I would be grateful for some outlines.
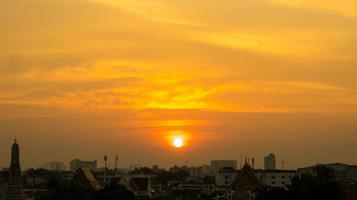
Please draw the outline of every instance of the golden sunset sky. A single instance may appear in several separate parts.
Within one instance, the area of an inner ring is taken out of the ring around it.
[[[184,164],[187,160],[193,165],[207,163],[211,159],[239,159],[240,155],[255,157],[260,165],[263,155],[274,152],[288,163],[288,167],[298,167],[319,162],[340,162],[357,163],[357,59],[357,0],[187,0],[2,0],[0,8],[0,167],[7,167],[9,160],[9,147],[16,134],[22,146],[22,158],[24,167],[38,166],[47,161],[55,160],[68,161],[76,157],[84,159],[101,160],[104,153],[112,157],[119,153],[121,167],[139,163],[146,165],[157,164],[165,166]],[[166,137],[176,131],[184,133],[189,139],[186,146],[180,150],[172,149]]]

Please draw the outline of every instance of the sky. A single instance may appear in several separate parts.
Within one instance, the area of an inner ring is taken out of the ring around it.
[[[357,164],[357,63],[357,0],[317,0],[313,1],[293,0],[146,0],[2,0],[0,10],[0,167],[9,167],[10,148],[15,136],[19,140],[23,168],[37,167],[48,161],[62,161],[67,163],[72,159],[98,160],[102,164],[103,155],[108,155],[110,165],[114,165],[115,155],[119,155],[119,166],[124,167],[134,164],[148,165],[157,164],[164,167],[188,163],[192,165],[208,164],[211,159],[237,159],[247,156],[256,158],[258,167],[262,166],[263,157],[273,151],[278,157],[278,167],[283,159],[287,168],[296,168],[317,163],[340,162]],[[173,135],[184,136],[184,148],[174,148],[169,138]]]

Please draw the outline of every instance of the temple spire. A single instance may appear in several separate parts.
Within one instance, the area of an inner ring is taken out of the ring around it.
[[[16,182],[20,180],[21,178],[20,158],[20,149],[18,143],[17,145],[17,140],[15,137],[14,142],[13,146],[12,144],[11,153],[11,157],[10,174],[10,178],[12,181],[16,181]]]
[[[11,162],[10,166],[9,175],[10,175],[6,193],[6,199],[9,200],[25,200],[25,197],[24,192],[22,186],[21,174],[20,161],[20,151],[19,144],[18,146],[16,135],[14,139],[14,144],[12,145],[11,152]]]

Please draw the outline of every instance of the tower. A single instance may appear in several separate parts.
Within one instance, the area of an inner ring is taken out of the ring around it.
[[[118,163],[119,157],[120,156],[116,155],[115,160],[115,171],[117,171],[118,167]]]
[[[107,182],[107,176],[106,178],[107,174],[107,166],[108,156],[106,155],[104,155],[104,160],[105,164],[104,171],[104,179],[103,182],[105,186]]]
[[[10,173],[10,182],[14,183],[18,183],[21,182],[21,175],[20,158],[20,149],[18,144],[16,138],[13,145],[12,144],[11,152],[11,156]]]
[[[23,200],[25,199],[24,192],[22,186],[21,176],[20,159],[20,149],[16,139],[15,140],[13,146],[12,144],[11,152],[11,156],[10,173],[9,182],[6,189],[6,199],[9,200]]]

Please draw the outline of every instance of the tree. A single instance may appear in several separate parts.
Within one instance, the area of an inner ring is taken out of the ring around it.
[[[47,189],[50,191],[55,190],[57,187],[58,189],[59,183],[55,178],[50,178],[48,182],[47,183]]]
[[[116,185],[112,185],[107,187],[102,190],[98,191],[99,192],[94,193],[94,200],[134,200],[135,198],[134,194],[126,189],[126,188],[117,184]]]
[[[49,184],[49,194],[41,200],[134,200],[135,198],[133,193],[128,190],[124,187],[117,184],[106,187],[104,189],[97,191],[92,191],[86,190],[81,187],[77,184],[73,182],[68,182],[56,183],[52,182],[54,183]]]
[[[283,188],[276,188],[268,187],[264,187],[260,189],[257,194],[257,200],[289,200],[291,199],[289,191]]]
[[[342,200],[345,198],[345,194],[339,182],[338,182],[330,177],[326,176],[325,172],[320,174],[317,174],[317,176],[313,176],[309,174],[304,174],[300,176],[296,176],[292,181],[292,184],[290,188],[290,192],[292,197],[297,200]]]
[[[61,182],[63,183],[58,183],[56,187],[49,188],[49,192],[48,195],[43,198],[43,200],[79,200],[77,199],[86,200],[92,200],[92,192],[84,190],[78,185],[70,182]],[[53,186],[57,184],[52,185]]]
[[[153,170],[147,167],[142,167],[144,168],[137,168],[130,172],[129,174],[133,174],[136,175],[141,174],[150,175],[155,174]]]
[[[175,200],[179,199],[182,200],[201,200],[201,198],[200,198],[198,193],[194,191],[186,190],[177,190],[179,191],[175,191],[171,194],[170,199]]]
[[[323,200],[345,200],[345,193],[341,186],[339,182],[334,179],[333,170],[329,168],[322,166],[316,167],[314,172],[315,176],[308,174],[303,174],[299,176],[295,176],[292,181],[292,185],[287,188],[277,188],[265,187],[258,191],[257,196],[257,200],[268,200],[272,199],[277,200]]]
[[[215,177],[213,176],[206,176],[202,178],[202,182],[205,184],[215,184]]]
[[[173,173],[165,171],[160,173],[159,173],[155,179],[157,182],[165,186],[167,186],[168,182],[171,181],[177,180],[176,176]]]
[[[174,174],[177,178],[178,181],[185,181],[189,176],[190,178],[190,173],[186,170],[180,170],[178,171]]]

